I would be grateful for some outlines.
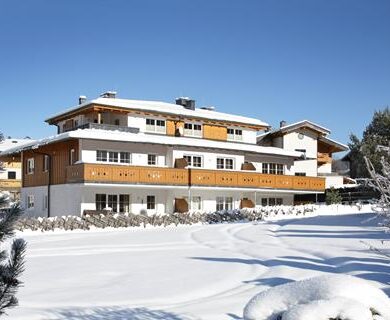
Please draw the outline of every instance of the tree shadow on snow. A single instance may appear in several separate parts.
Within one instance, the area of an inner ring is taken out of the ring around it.
[[[121,320],[158,320],[162,319],[171,320],[195,320],[195,318],[176,314],[161,310],[153,310],[146,308],[136,308],[114,307],[93,307],[91,308],[68,308],[53,310],[50,311],[50,320]]]
[[[265,260],[257,259],[209,257],[192,257],[192,259],[212,262],[231,263],[236,263],[250,265],[259,265],[269,267],[277,267],[282,266],[305,270],[317,271],[327,273],[352,273],[356,276],[364,279],[377,281],[387,285],[390,285],[390,271],[388,259],[372,258],[364,258],[348,256],[349,257],[319,258],[310,258],[298,256],[283,256]],[[289,282],[289,279],[281,278],[261,278],[242,282],[247,283],[255,283],[259,285],[275,286],[281,284]]]

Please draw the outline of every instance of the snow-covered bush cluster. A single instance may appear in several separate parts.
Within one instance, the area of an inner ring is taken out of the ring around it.
[[[206,212],[178,213],[158,215],[126,214],[110,213],[88,214],[81,217],[75,216],[69,216],[45,218],[25,218],[20,220],[16,228],[22,231],[27,229],[44,231],[58,229],[71,230],[78,229],[82,229],[86,230],[92,227],[98,228],[115,227],[113,228],[123,227],[158,226],[181,225],[185,224],[187,225],[199,223],[205,224],[224,223],[228,223],[244,221],[260,221],[267,217],[283,215],[303,215],[314,210],[314,206],[306,205],[300,206],[269,206],[258,209],[251,209],[247,208],[238,210],[211,212]]]
[[[371,282],[351,276],[345,275],[327,275],[290,283],[274,287],[260,293],[252,298],[244,308],[244,320],[251,320],[359,320],[386,320],[390,319],[390,300],[384,292],[374,286]]]

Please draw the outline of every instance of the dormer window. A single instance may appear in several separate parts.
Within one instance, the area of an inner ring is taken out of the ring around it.
[[[166,133],[166,127],[165,120],[160,120],[147,118],[146,121],[146,130],[147,132]]]
[[[243,139],[242,135],[242,131],[243,130],[239,129],[228,128],[227,131],[227,140],[240,141],[244,140]]]
[[[201,124],[191,123],[185,123],[184,126],[184,135],[187,136],[202,137],[202,128]]]

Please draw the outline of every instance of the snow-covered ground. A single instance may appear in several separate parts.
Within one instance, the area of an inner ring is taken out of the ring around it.
[[[322,274],[337,273],[346,273],[366,279],[377,281],[377,285],[389,295],[390,291],[390,272],[388,259],[370,250],[367,245],[373,245],[384,250],[386,245],[380,242],[390,237],[377,226],[379,219],[372,219],[373,214],[349,214],[326,215],[277,220],[258,223],[247,223],[123,229],[44,233],[34,232],[18,234],[28,241],[26,270],[23,275],[24,287],[18,291],[20,306],[9,311],[9,319],[46,319],[50,320],[69,319],[73,320],[166,319],[170,320],[199,319],[241,319],[244,306],[257,293],[273,286]]]

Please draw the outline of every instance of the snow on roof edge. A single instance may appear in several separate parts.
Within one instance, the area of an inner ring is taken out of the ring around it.
[[[92,104],[97,104],[121,107],[123,108],[139,110],[154,111],[176,115],[182,115],[221,121],[228,121],[258,126],[269,127],[269,124],[258,119],[215,111],[198,108],[194,110],[188,110],[181,106],[171,103],[159,101],[136,100],[113,98],[97,98],[85,102],[81,104],[67,109],[61,112],[55,114],[44,120],[48,122],[52,119],[73,111],[76,111]]]
[[[288,151],[280,148],[239,143],[208,140],[185,137],[169,137],[165,136],[162,140],[160,135],[154,135],[138,133],[133,133],[114,131],[110,131],[98,129],[80,129],[63,133],[43,139],[37,140],[33,143],[26,145],[9,149],[5,152],[1,152],[0,155],[5,155],[22,151],[28,149],[34,149],[40,146],[63,140],[74,138],[83,139],[88,139],[142,143],[148,143],[170,145],[175,145],[205,148],[211,148],[249,152],[263,154],[298,158],[302,155],[300,152],[292,151]]]

